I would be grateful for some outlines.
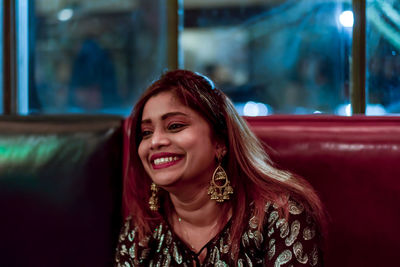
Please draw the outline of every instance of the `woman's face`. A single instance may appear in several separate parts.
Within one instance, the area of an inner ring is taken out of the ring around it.
[[[216,167],[215,159],[217,155],[222,149],[213,138],[209,124],[198,113],[181,103],[172,92],[162,92],[150,98],[144,106],[141,125],[142,140],[137,150],[146,171],[154,183],[168,190],[168,188],[183,186],[186,184],[202,186],[207,186]]]

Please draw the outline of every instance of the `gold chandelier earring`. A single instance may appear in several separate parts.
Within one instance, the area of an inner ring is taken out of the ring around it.
[[[150,189],[151,189],[151,196],[148,203],[149,203],[149,207],[151,211],[158,211],[159,207],[159,203],[158,194],[157,194],[159,190],[158,186],[154,183],[152,182]]]
[[[211,195],[210,199],[218,201],[219,202],[223,202],[230,199],[229,195],[233,194],[233,189],[230,184],[230,182],[227,175],[225,171],[221,165],[221,161],[219,160],[218,159],[219,163],[213,174],[208,190],[208,194]]]

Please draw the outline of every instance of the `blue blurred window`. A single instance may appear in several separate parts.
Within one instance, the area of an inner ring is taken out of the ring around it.
[[[345,108],[349,102],[349,56],[351,52],[351,26],[347,18],[342,15],[344,11],[351,12],[351,5],[345,1],[311,1],[307,0],[285,1],[222,1],[201,5],[195,0],[185,0],[185,22],[181,40],[184,53],[184,67],[208,74],[233,100],[240,113],[246,115],[327,113],[345,115]]]
[[[367,1],[367,39],[366,43],[367,47],[367,79],[366,84],[368,97],[367,114],[376,115],[382,115],[387,113],[394,114],[400,114],[400,0],[384,1],[376,1]]]
[[[3,71],[3,0],[0,0],[0,114],[3,114]]]
[[[208,75],[232,98],[240,114],[247,115],[287,114],[327,114],[350,115],[350,63],[354,17],[351,0],[330,0],[324,1],[294,0],[175,0],[184,4],[175,14],[183,19],[178,38],[180,50],[176,55],[182,63],[179,67],[191,69]],[[19,88],[12,88],[18,97],[18,114],[97,113],[128,114],[140,93],[167,68],[169,35],[167,8],[174,0],[111,0],[105,1],[77,0],[16,0],[16,27],[17,73],[15,82]],[[366,115],[400,114],[400,0],[366,0],[366,57]],[[3,70],[3,57],[0,50],[0,69]],[[0,81],[3,86],[4,77],[1,71]],[[0,95],[2,101],[4,92],[2,87]],[[0,101],[0,113],[4,110]]]
[[[26,61],[26,65],[20,64],[19,69],[19,78],[23,77],[26,72],[26,82],[29,93],[29,100],[26,104],[28,113],[101,113],[128,114],[137,98],[150,82],[161,73],[166,66],[166,30],[164,25],[165,11],[165,0],[120,0],[98,1],[85,0],[79,1],[68,0],[63,1],[35,0],[27,1],[29,16],[26,26],[25,42],[20,38],[22,44],[30,43],[25,55],[23,51],[24,47],[19,47],[19,52]],[[22,15],[18,20],[20,24],[24,24]]]

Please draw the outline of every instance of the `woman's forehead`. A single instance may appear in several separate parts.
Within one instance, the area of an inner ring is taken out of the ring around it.
[[[179,97],[174,92],[170,91],[162,91],[150,97],[146,102],[143,107],[143,113],[149,106],[155,108],[160,108],[166,105],[168,106],[175,107],[183,107],[187,108],[187,106],[183,104]]]
[[[182,103],[182,102],[174,93],[170,92],[162,92],[149,98],[147,102],[145,103],[142,114],[142,121],[147,120],[153,118],[165,116],[165,114],[173,113],[177,113],[185,114],[191,118],[197,112],[192,109],[186,105]]]

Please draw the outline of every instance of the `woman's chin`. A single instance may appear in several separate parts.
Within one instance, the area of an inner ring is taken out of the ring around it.
[[[167,190],[172,187],[176,186],[180,179],[175,177],[156,177],[152,178],[153,182],[158,185],[158,186]]]

